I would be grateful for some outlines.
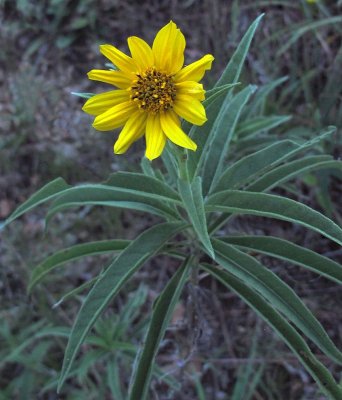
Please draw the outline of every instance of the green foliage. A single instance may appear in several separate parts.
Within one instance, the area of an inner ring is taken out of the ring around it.
[[[20,28],[21,32],[31,36],[33,38],[24,55],[29,56],[37,52],[45,42],[47,38],[59,49],[63,49],[69,46],[89,29],[95,29],[97,26],[97,14],[96,1],[92,0],[80,0],[76,1],[66,0],[46,0],[39,2],[34,2],[27,0],[10,1],[4,0],[3,6],[9,15],[18,14],[18,19],[21,23]],[[13,30],[19,29],[13,21],[11,28]]]
[[[276,260],[281,259],[308,269],[337,282],[341,281],[341,266],[326,257],[280,238],[239,234],[229,235],[231,225],[236,216],[252,215],[276,219],[307,228],[341,245],[342,241],[342,229],[337,223],[306,205],[282,195],[263,192],[276,188],[303,172],[330,168],[340,173],[342,162],[320,154],[316,145],[334,133],[334,128],[321,129],[311,140],[276,140],[267,132],[289,121],[289,116],[270,115],[266,117],[262,115],[262,106],[268,96],[283,80],[264,85],[257,90],[254,86],[225,86],[238,82],[249,47],[261,18],[259,16],[248,30],[207,100],[208,123],[201,127],[191,127],[189,133],[199,145],[196,153],[178,153],[178,149],[169,145],[163,157],[163,166],[159,169],[142,160],[142,173],[116,173],[100,184],[86,184],[70,187],[61,178],[49,183],[18,208],[6,222],[11,222],[40,204],[51,201],[46,220],[67,209],[83,206],[124,208],[155,215],[162,220],[130,241],[112,240],[75,245],[52,255],[33,269],[29,289],[33,289],[47,273],[68,262],[91,255],[113,253],[110,263],[86,285],[92,286],[81,306],[71,329],[61,333],[69,339],[57,388],[61,392],[68,384],[68,377],[76,378],[81,383],[87,380],[87,371],[100,359],[109,356],[108,375],[101,377],[120,400],[127,388],[119,384],[118,353],[126,351],[131,355],[137,349],[122,339],[138,307],[131,304],[133,313],[121,309],[122,314],[101,321],[101,314],[129,283],[130,278],[139,271],[146,262],[158,254],[167,254],[180,264],[155,302],[143,346],[136,356],[129,391],[129,398],[142,400],[150,397],[149,390],[152,374],[158,374],[156,358],[159,346],[186,284],[198,284],[198,271],[202,270],[234,292],[254,310],[284,341],[317,383],[321,391],[331,399],[341,399],[342,390],[332,375],[306,343],[307,338],[334,363],[342,365],[342,355],[317,319],[291,287],[254,256],[255,252],[268,254]],[[83,343],[89,343],[98,346],[76,360]],[[235,399],[241,392],[241,386],[252,374],[250,367],[234,391]],[[41,354],[47,351],[48,345],[35,348]],[[256,386],[261,372],[257,371],[253,385]],[[197,382],[197,391],[203,399],[201,385]],[[92,328],[99,335],[92,337]],[[302,155],[310,149],[309,157]]]
[[[115,398],[125,390],[121,377],[130,373],[130,369],[139,348],[132,341],[137,340],[145,330],[145,324],[142,311],[148,295],[148,288],[142,284],[134,292],[129,295],[120,315],[110,312],[98,319],[91,334],[86,337],[84,344],[84,355],[81,359],[76,361],[69,375],[84,389],[79,391],[78,396],[83,396],[86,389],[88,398],[95,399],[104,393]],[[5,317],[0,324],[1,357],[0,368],[2,373],[0,399],[14,398],[27,399],[46,396],[48,392],[56,391],[58,380],[58,366],[51,363],[48,357],[64,347],[64,341],[70,336],[70,329],[63,326],[53,326],[43,319],[38,322],[28,325],[23,325],[19,333],[12,328],[12,317]],[[172,387],[177,388],[177,383],[170,378],[164,377],[158,368],[153,368],[152,374]],[[6,370],[14,368],[22,372],[14,377],[10,382],[6,382]],[[63,391],[69,397],[71,387],[67,383]],[[96,369],[106,367],[108,374],[97,373]],[[23,310],[22,321],[24,320],[28,310]],[[73,388],[72,395],[77,397],[77,391]],[[97,385],[93,382],[95,378]]]

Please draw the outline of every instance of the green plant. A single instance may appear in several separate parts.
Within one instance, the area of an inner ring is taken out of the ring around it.
[[[6,16],[10,17],[6,28],[10,33],[25,34],[31,37],[30,43],[25,52],[26,57],[35,54],[48,40],[60,49],[64,49],[74,43],[80,36],[80,32],[85,32],[89,29],[95,29],[97,14],[96,2],[93,0],[80,0],[75,2],[68,0],[47,0],[39,2],[34,2],[27,0],[19,0],[12,2],[4,0],[3,8]],[[13,18],[14,14],[17,17]]]
[[[325,355],[338,364],[342,364],[342,356],[319,322],[295,292],[273,272],[264,266],[250,252],[265,253],[311,270],[337,283],[342,281],[341,266],[328,258],[278,237],[229,234],[229,225],[237,215],[250,215],[268,217],[302,225],[341,245],[342,241],[342,229],[328,218],[300,202],[267,192],[303,172],[320,169],[342,170],[342,163],[324,155],[312,155],[304,158],[302,154],[333,133],[335,128],[327,128],[309,141],[301,142],[285,139],[268,145],[231,163],[231,146],[239,121],[252,95],[262,96],[252,84],[234,93],[232,86],[237,83],[253,36],[260,20],[260,16],[250,27],[214,88],[207,92],[206,107],[208,122],[201,127],[183,125],[198,146],[197,152],[183,152],[169,144],[162,157],[164,167],[155,169],[147,159],[142,160],[142,173],[115,172],[103,184],[87,184],[71,187],[61,178],[52,181],[35,194],[8,218],[6,225],[43,202],[52,201],[46,219],[47,223],[58,213],[70,208],[88,205],[126,208],[153,214],[163,219],[131,241],[115,239],[72,246],[49,257],[33,270],[29,286],[30,291],[51,271],[72,260],[90,255],[112,252],[114,256],[110,265],[88,283],[91,288],[71,329],[58,386],[60,391],[72,371],[76,354],[100,315],[133,275],[152,257],[161,253],[180,261],[180,265],[156,300],[152,312],[143,347],[135,362],[128,398],[140,400],[147,397],[157,351],[186,282],[198,283],[198,271],[204,271],[237,294],[276,331],[315,380],[323,393],[333,399],[341,399],[342,390],[327,369],[311,350],[302,335],[314,343]],[[248,121],[240,121],[240,131],[246,128]]]
[[[68,391],[69,395],[78,396],[84,396],[87,391],[87,398],[95,399],[102,395],[111,393],[115,398],[119,398],[124,389],[121,377],[128,376],[129,369],[137,353],[138,347],[132,343],[132,338],[139,337],[146,327],[146,323],[141,315],[141,309],[146,301],[147,295],[147,286],[141,285],[129,295],[120,315],[116,315],[111,312],[99,319],[95,324],[93,334],[88,336],[85,342],[85,355],[74,364],[70,375],[83,389]],[[24,318],[26,311],[24,306],[19,310],[21,323],[20,331],[16,332],[13,323],[14,317],[5,316],[2,320],[0,326],[1,357],[0,368],[1,374],[0,385],[1,389],[0,398],[16,398],[25,399],[32,398],[36,395],[42,396],[56,389],[58,381],[56,371],[55,359],[59,352],[62,345],[62,339],[69,338],[70,328],[51,324],[42,317],[38,322],[30,323],[29,318]],[[161,372],[158,368],[154,368],[154,375],[163,380],[172,387],[177,387],[177,382],[168,377],[163,378]],[[55,308],[68,298],[76,298],[81,291],[85,289],[83,285],[62,298],[55,306]],[[12,380],[6,371],[18,370]],[[108,371],[103,375],[98,371],[104,368]]]

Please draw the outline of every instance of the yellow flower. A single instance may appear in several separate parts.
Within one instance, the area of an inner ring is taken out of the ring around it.
[[[128,44],[132,57],[126,55],[115,47],[107,44],[100,46],[101,53],[109,59],[118,70],[93,70],[88,73],[89,79],[107,83],[119,88],[114,90],[96,95],[90,98],[83,107],[83,111],[96,116],[92,127],[101,131],[107,131],[124,126],[114,146],[114,153],[123,154],[136,140],[145,135],[146,143],[146,157],[151,160],[160,156],[168,139],[177,145],[196,151],[197,146],[182,130],[180,124],[180,117],[196,125],[201,125],[207,121],[205,110],[201,102],[205,97],[205,92],[202,84],[198,83],[203,77],[206,70],[209,70],[214,59],[209,53],[197,61],[183,68],[184,60],[185,38],[181,31],[177,28],[176,24],[171,21],[158,32],[151,47],[143,40],[134,36],[128,38]]]

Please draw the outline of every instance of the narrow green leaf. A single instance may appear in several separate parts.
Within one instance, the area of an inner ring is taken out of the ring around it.
[[[33,269],[28,286],[28,291],[31,292],[34,287],[50,272],[56,268],[69,262],[83,257],[107,253],[110,252],[117,252],[125,249],[131,241],[128,240],[106,240],[102,241],[98,241],[75,245],[57,252],[47,258]]]
[[[214,189],[216,192],[228,189],[234,189],[241,188],[250,182],[254,182],[259,176],[267,172],[287,159],[296,155],[302,151],[314,146],[318,143],[331,135],[337,129],[334,127],[329,127],[314,138],[303,143],[297,143],[291,140],[284,140],[270,145],[258,151],[244,157],[227,168],[220,177]]]
[[[276,143],[273,143],[269,146],[242,158],[227,168],[218,181],[214,191],[217,192],[232,188],[242,188],[249,180],[253,181],[257,175],[259,175],[289,156],[302,147],[295,142],[288,140],[284,140]]]
[[[232,56],[221,76],[216,83],[215,86],[221,86],[225,84],[233,83],[238,82],[244,62],[246,58],[250,45],[260,21],[264,14],[260,14],[251,25],[243,37],[236,50]]]
[[[98,317],[127,281],[147,260],[157,253],[166,242],[173,236],[185,227],[185,223],[176,222],[174,223],[165,223],[157,225],[145,231],[132,242],[114,261],[104,272],[99,278],[89,293],[80,310],[73,325],[67,347],[65,352],[61,374],[58,386],[58,393],[67,378],[69,372],[78,351],[84,339]]]
[[[330,259],[308,249],[304,248],[286,240],[270,236],[230,236],[228,237],[221,238],[222,241],[250,250],[269,255],[307,268],[333,281],[342,284],[342,266]]]
[[[171,143],[170,145],[169,140],[166,144],[165,149],[162,154],[161,157],[164,165],[167,171],[169,179],[172,183],[176,183],[178,178],[178,173],[177,166],[175,161],[175,157],[172,156],[171,147]]]
[[[153,309],[152,316],[144,343],[143,351],[138,357],[136,369],[133,376],[129,398],[129,400],[142,400],[146,399],[147,394],[151,377],[152,368],[155,360],[160,342],[164,336],[167,327],[172,316],[173,311],[177,303],[182,290],[188,277],[191,264],[190,260],[186,259],[183,264],[176,272],[166,286],[158,298]]]
[[[287,221],[305,226],[342,245],[342,229],[331,220],[320,213],[301,203],[279,196],[269,194],[241,191],[227,190],[213,195],[209,198],[206,207],[207,211],[219,212],[237,214],[246,214],[263,216]]]
[[[236,136],[239,138],[252,137],[263,131],[267,132],[268,131],[290,120],[293,117],[289,115],[280,116],[278,115],[272,115],[268,116],[260,116],[249,119],[237,125]]]
[[[273,143],[267,147],[245,157],[228,167],[218,182],[215,192],[221,191],[227,189],[239,189],[244,188],[250,190],[253,184],[253,191],[257,191],[254,186],[259,180],[259,176],[266,173],[273,168],[275,172],[274,167],[283,161],[296,155],[302,151],[315,145],[321,141],[327,138],[336,131],[336,127],[329,127],[309,141],[298,144],[292,141],[282,141],[275,144]],[[209,225],[209,233],[215,232],[219,227],[223,225],[230,216],[228,215],[222,215]],[[259,191],[268,189],[268,184],[275,183],[267,180],[259,186]],[[283,170],[279,166],[279,174],[286,170],[285,165]],[[325,159],[330,156],[321,156]],[[273,178],[276,180],[276,176]]]
[[[226,96],[229,90],[240,83],[235,83],[233,84],[228,84],[221,86],[206,91],[206,98],[203,102],[203,104],[206,109],[206,113],[208,121],[202,126],[192,125],[192,126],[189,132],[189,136],[194,139],[197,145],[197,149],[196,152],[188,152],[187,163],[187,168],[190,172],[191,179],[194,175],[194,172],[196,168],[201,155],[204,151],[203,149],[208,147],[209,143],[209,133],[214,122],[218,114],[223,101],[224,96]]]
[[[122,172],[113,173],[104,184],[113,187],[129,192],[135,195],[137,191],[140,192],[147,196],[149,196],[154,199],[159,198],[164,201],[174,200],[179,202],[180,199],[178,193],[172,189],[169,185],[167,185],[155,177],[149,176],[139,173]]]
[[[47,216],[47,222],[58,212],[71,207],[77,207],[87,205],[98,205],[111,207],[128,208],[147,212],[161,216],[165,218],[178,218],[177,214],[174,209],[167,205],[167,201],[179,204],[180,201],[167,197],[148,192],[143,192],[136,190],[126,189],[119,187],[113,187],[108,185],[96,184],[85,184],[66,190],[52,203]]]
[[[316,381],[323,392],[331,399],[337,400],[341,399],[342,394],[342,390],[333,378],[325,366],[317,359],[298,332],[290,325],[282,315],[275,310],[273,306],[266,301],[257,292],[225,270],[221,270],[213,266],[200,266],[207,272],[213,276],[230,289],[232,289],[239,296],[253,309],[275,330],[298,358],[307,370]]]
[[[222,94],[226,94],[228,90],[240,84],[241,83],[238,82],[234,83],[226,84],[224,85],[215,87],[206,91],[205,96],[206,97],[204,101],[203,100],[203,104],[206,108],[212,103],[217,99],[215,98],[223,96],[222,95]]]
[[[183,201],[183,205],[186,210],[193,227],[199,238],[202,243],[212,257],[214,259],[214,254],[211,243],[207,228],[207,224],[206,219],[203,201],[202,186],[201,177],[196,177],[191,184],[182,180],[179,180],[178,183],[179,192],[181,196]]]
[[[217,91],[217,94],[213,100],[206,108],[207,121],[204,125],[200,126],[193,125],[188,135],[196,142],[197,146],[197,150],[194,152],[188,152],[187,163],[187,169],[189,174],[190,180],[195,176],[200,174],[200,170],[202,166],[205,155],[208,150],[210,143],[211,132],[215,124],[216,119],[219,113],[222,106],[222,102],[227,100],[227,94],[225,90]]]
[[[332,160],[330,156],[311,156],[313,157],[308,157],[301,160],[297,160],[278,167],[274,169],[255,181],[250,185],[248,187],[248,191],[257,191],[255,192],[270,190],[281,183],[288,181],[301,174],[318,170],[329,169],[342,171],[342,161]]]
[[[120,364],[118,359],[119,358],[114,356],[109,359],[107,366],[107,384],[109,387],[111,391],[112,398],[114,398],[117,400],[125,400],[124,396],[121,389],[122,382],[120,378]]]
[[[34,194],[25,202],[16,209],[9,217],[5,222],[4,226],[5,226],[20,216],[37,206],[56,197],[58,194],[71,187],[61,178],[57,178],[44,186]]]
[[[240,116],[241,112],[251,95],[255,90],[254,86],[250,85],[234,96],[231,100],[227,98],[223,104],[221,109],[215,121],[211,132],[210,133],[210,146],[206,153],[201,156],[204,158],[203,165],[203,191],[205,195],[213,188],[222,172],[224,162],[227,155],[230,143],[235,132],[235,128]]]
[[[262,363],[258,366],[255,365],[254,360],[257,356],[257,351],[258,343],[260,336],[260,324],[258,320],[256,326],[251,334],[252,338],[251,348],[248,354],[248,358],[247,363],[240,366],[237,371],[237,378],[234,384],[233,392],[231,396],[231,400],[251,400],[256,389],[260,383],[266,366]]]
[[[283,83],[289,79],[285,76],[258,87],[258,88],[251,101],[249,105],[245,109],[243,114],[244,120],[249,120],[253,116],[263,114],[263,109],[269,95],[273,91],[279,86]]]
[[[219,264],[252,288],[258,291],[272,304],[276,307],[326,354],[340,364],[342,364],[342,354],[331,340],[319,322],[292,289],[275,274],[266,268],[253,257],[246,254],[235,247],[219,240],[214,240],[213,245],[216,255],[216,259]]]

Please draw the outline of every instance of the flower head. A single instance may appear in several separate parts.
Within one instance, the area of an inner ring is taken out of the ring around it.
[[[212,55],[206,55],[199,60],[183,68],[184,60],[185,38],[181,31],[177,28],[176,24],[171,21],[158,32],[151,47],[143,40],[134,36],[128,38],[128,45],[132,56],[128,56],[112,45],[100,45],[100,52],[109,59],[117,69],[113,70],[93,70],[88,73],[89,79],[100,81],[113,85],[118,89],[96,95],[90,98],[83,107],[83,111],[96,116],[92,127],[101,131],[108,131],[116,128],[123,127],[114,146],[114,153],[123,154],[136,140],[145,135],[146,143],[146,157],[151,160],[160,156],[168,139],[177,145],[193,150],[197,148],[196,144],[185,134],[180,125],[180,117],[196,125],[201,125],[207,121],[205,110],[201,102],[205,97],[205,92],[202,84],[198,83],[203,77],[206,70],[210,69],[213,59]]]

